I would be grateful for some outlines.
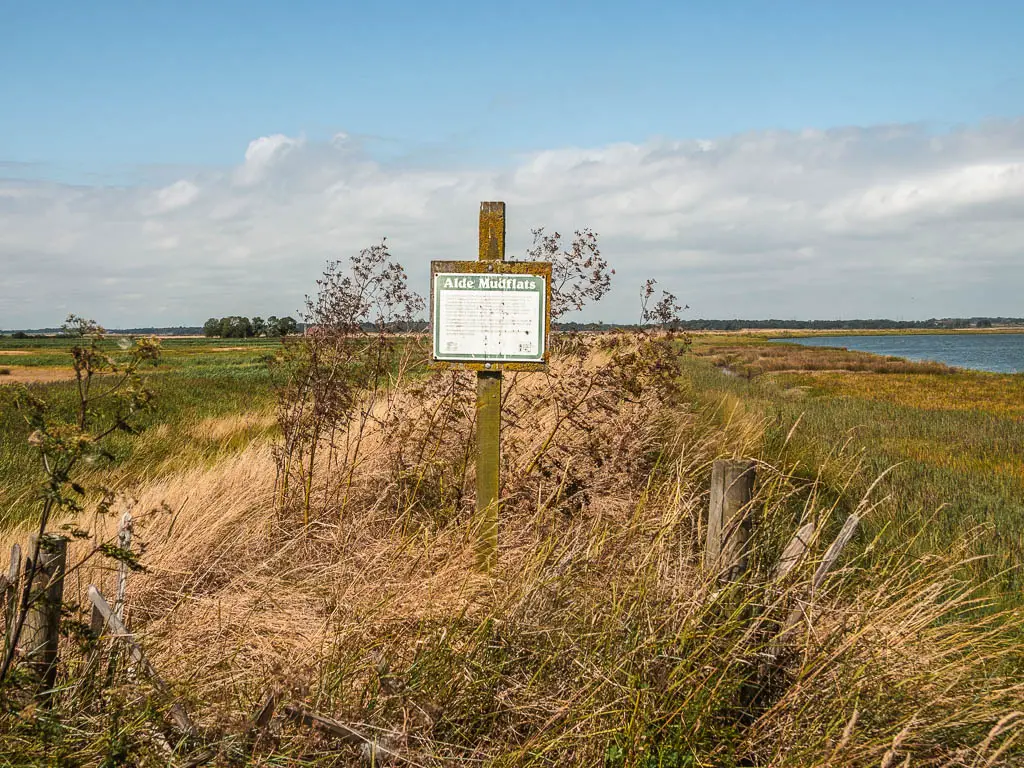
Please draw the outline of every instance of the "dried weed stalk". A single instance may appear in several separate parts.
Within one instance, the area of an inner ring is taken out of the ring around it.
[[[318,513],[332,509],[340,516],[346,508],[348,486],[359,455],[362,437],[375,416],[376,405],[413,364],[419,346],[407,335],[415,315],[423,309],[423,299],[409,288],[405,270],[391,258],[386,241],[353,255],[347,264],[332,261],[318,281],[317,297],[308,297],[303,318],[306,328],[304,336],[285,340],[273,366],[278,396],[278,419],[284,439],[277,454],[278,502],[282,512],[299,506],[307,529],[314,511],[314,493],[319,451],[327,450],[326,472],[330,474],[340,456],[346,461],[340,468],[341,482],[327,482],[321,491]]]

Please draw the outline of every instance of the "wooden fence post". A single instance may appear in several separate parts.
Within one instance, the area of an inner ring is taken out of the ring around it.
[[[29,598],[29,606],[23,633],[22,648],[29,665],[35,669],[43,683],[43,691],[49,691],[54,687],[56,679],[59,632],[68,539],[47,533],[40,542],[38,561],[35,565],[35,573]],[[35,553],[37,535],[32,535],[29,545],[29,552]],[[26,573],[32,567],[26,558]]]
[[[11,548],[9,567],[4,593],[4,615],[5,637],[5,649],[9,644],[12,637],[12,632],[16,619],[22,558],[20,545],[14,543]]]
[[[748,460],[717,460],[713,463],[705,554],[705,568],[715,572],[722,580],[735,580],[746,570],[748,558],[747,545],[752,529],[752,519],[750,508],[756,473],[756,462]]]
[[[124,606],[129,568],[127,562],[121,560],[118,564],[117,587],[114,611],[120,619],[124,620]],[[126,553],[130,552],[132,547],[133,519],[130,508],[122,515],[118,536],[118,547]]]

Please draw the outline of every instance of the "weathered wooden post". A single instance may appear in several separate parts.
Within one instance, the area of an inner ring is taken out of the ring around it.
[[[489,571],[497,554],[500,487],[500,427],[502,370],[480,370],[477,374],[477,495],[476,502],[477,520],[478,566]],[[504,262],[506,231],[504,202],[482,202],[480,208],[478,261],[491,264]]]
[[[120,619],[124,620],[124,607],[129,567],[126,561],[120,560],[118,564],[117,587],[114,611]],[[132,544],[133,520],[130,507],[122,516],[118,534],[118,548],[126,553],[130,552]]]
[[[4,586],[3,594],[4,636],[4,654],[6,655],[14,638],[14,624],[17,620],[17,603],[18,587],[22,578],[22,547],[13,543],[10,547],[10,562],[7,566],[7,582]]]
[[[477,261],[432,261],[431,270],[432,368],[442,370],[471,370],[477,373],[476,513],[473,520],[478,565],[486,571],[493,565],[497,552],[500,499],[500,434],[502,370],[547,371],[550,322],[551,262],[505,262],[505,205],[502,201],[480,203],[478,255]]]
[[[21,569],[21,549],[19,544],[15,543],[11,548],[9,567],[4,593],[4,614],[6,643],[10,642],[12,631],[16,617],[17,600]]]
[[[124,620],[124,605],[129,567],[125,561],[121,560],[118,564],[116,594],[113,611],[120,619]],[[130,508],[122,516],[118,531],[118,548],[127,552],[131,551],[133,520]],[[102,635],[106,622],[98,608],[94,605],[92,609],[90,626],[93,636],[98,638]]]
[[[747,460],[717,460],[713,463],[705,554],[705,568],[714,572],[723,580],[735,580],[746,570],[748,558],[747,546],[752,528],[751,504],[756,472],[756,462]]]
[[[43,684],[43,691],[49,691],[54,687],[56,679],[59,631],[67,550],[67,538],[46,533],[39,543],[39,556],[35,566],[21,646],[28,663],[38,674]],[[29,552],[35,553],[37,536],[32,535],[29,545]],[[26,573],[32,571],[32,565],[27,557],[26,562]]]

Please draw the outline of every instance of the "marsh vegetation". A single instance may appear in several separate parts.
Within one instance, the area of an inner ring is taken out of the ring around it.
[[[424,340],[368,331],[358,315],[376,309],[314,299],[310,309],[335,314],[334,335],[288,341],[164,341],[156,365],[139,369],[153,406],[138,412],[137,431],[112,433],[106,453],[75,476],[86,492],[58,522],[73,531],[60,676],[46,708],[33,703],[31,677],[17,674],[5,689],[0,753],[37,765],[155,765],[199,759],[215,765],[350,765],[364,759],[417,765],[792,766],[1011,766],[1022,759],[1020,561],[1018,380],[850,358],[814,360],[754,338],[692,340],[660,330],[560,337],[548,374],[508,374],[505,387],[500,551],[490,574],[477,568],[473,539],[474,380],[467,373],[426,373]],[[740,581],[724,584],[701,565],[710,463],[719,457],[749,457],[758,461],[757,523],[750,569]],[[132,507],[139,570],[129,580],[125,616],[170,688],[171,698],[128,670],[128,659],[87,632],[86,585],[113,590],[114,563],[91,554],[114,537],[117,513]],[[2,483],[6,542],[22,540],[39,509],[39,447],[5,389]],[[851,511],[866,521],[839,567],[818,589],[811,586],[826,546]],[[263,718],[268,700],[282,713],[290,702],[328,715],[361,735],[347,742],[281,717]],[[60,366],[73,340],[24,340],[2,348],[24,350],[18,365]],[[781,581],[775,576],[779,554],[794,530],[815,522],[808,556]],[[30,385],[56,421],[74,418],[75,390],[60,382]],[[325,276],[328,289],[343,298],[360,277],[341,263]],[[193,733],[175,731],[164,716],[172,700],[186,706],[197,726]],[[779,623],[798,608],[798,629],[779,643]],[[720,358],[750,375],[726,375],[713,363]],[[112,356],[125,353],[113,339],[102,339]]]

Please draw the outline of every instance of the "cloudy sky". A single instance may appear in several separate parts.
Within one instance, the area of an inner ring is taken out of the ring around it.
[[[219,4],[6,3],[0,4],[0,281],[0,328],[53,326],[72,311],[112,326],[199,324],[209,315],[295,313],[328,258],[343,258],[385,237],[425,294],[430,259],[474,258],[479,201],[507,201],[509,257],[525,251],[532,227],[595,229],[618,277],[612,296],[586,317],[632,322],[641,281],[653,276],[691,305],[690,317],[817,318],[1024,315],[1024,16],[1018,3],[847,4],[654,3],[434,4]]]

